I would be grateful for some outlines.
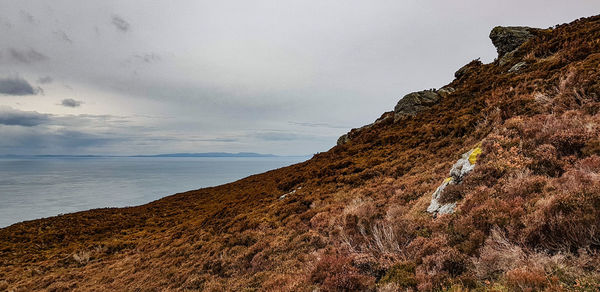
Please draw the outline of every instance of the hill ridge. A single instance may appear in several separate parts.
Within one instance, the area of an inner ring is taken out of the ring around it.
[[[389,291],[459,289],[503,291],[592,291],[600,288],[600,211],[596,208],[600,203],[600,15],[534,32],[533,36],[487,65],[476,59],[458,70],[443,96],[437,90],[414,95],[395,110],[383,114],[375,123],[349,132],[330,151],[314,155],[309,161],[245,178],[229,184],[173,195],[145,205],[130,208],[94,210],[20,223],[0,230],[0,280],[0,289],[44,290],[99,289],[123,290],[284,291]],[[447,184],[436,200],[443,204],[456,202],[453,213],[434,216],[426,211],[435,193],[461,155],[479,146],[475,167],[457,184]]]

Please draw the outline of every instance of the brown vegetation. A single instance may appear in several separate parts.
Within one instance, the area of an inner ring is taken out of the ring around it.
[[[381,122],[353,132],[351,141],[318,154],[307,162],[253,176],[222,186],[181,193],[139,207],[93,210],[16,224],[0,230],[0,290],[160,290],[249,291],[257,290],[298,291],[406,290],[473,289],[496,291],[597,291],[600,287],[600,60],[600,17],[592,17],[544,31],[516,51],[514,57],[530,65],[516,73],[507,73],[514,63],[502,65],[474,63],[449,85],[456,90],[434,106],[400,122],[382,116]],[[456,213],[434,218],[425,211],[432,194],[459,156],[480,142],[483,151],[473,172],[447,194],[449,200],[459,200]],[[278,197],[293,190],[297,191],[283,199]]]

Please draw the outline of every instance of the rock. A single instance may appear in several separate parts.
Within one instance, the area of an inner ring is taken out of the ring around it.
[[[292,195],[296,193],[296,190],[294,190],[292,191],[287,193],[280,196],[279,199],[280,200],[281,200],[285,199],[288,195]],[[298,189],[300,189],[299,187]]]
[[[454,209],[456,205],[456,202],[449,204],[440,204],[439,200],[443,191],[448,185],[452,183],[452,177],[449,177],[443,181],[443,182],[436,190],[432,195],[432,199],[430,204],[428,208],[427,207],[427,212],[435,214],[444,214],[453,213]]]
[[[350,140],[348,136],[348,134],[343,134],[345,135],[340,136],[337,141],[337,145],[340,146],[349,142]]]
[[[415,116],[419,112],[438,103],[442,96],[435,90],[425,90],[423,91],[415,92],[405,95],[397,104],[394,109],[394,115],[396,120],[411,116]]]
[[[451,94],[455,91],[455,89],[451,87],[444,87],[440,89],[436,92],[443,98],[445,98]]]
[[[349,132],[339,137],[337,141],[337,145],[340,146],[349,142],[363,131],[372,127],[375,125],[383,123],[391,123],[408,117],[415,116],[417,113],[438,103],[440,99],[446,97],[455,91],[455,89],[451,87],[444,87],[438,90],[433,89],[410,93],[404,96],[396,105],[392,114],[392,112],[384,114],[373,123],[369,124],[357,129],[353,129]]]
[[[515,50],[531,38],[535,37],[535,33],[538,29],[527,27],[504,27],[498,26],[493,28],[489,36],[497,50],[499,60],[507,54]]]
[[[483,65],[480,59],[475,59],[477,60],[474,60],[457,70],[454,75],[456,79],[460,79],[461,77],[470,75],[470,74],[473,70],[473,69],[482,65]]]
[[[508,72],[511,73],[517,72],[526,67],[527,67],[527,63],[525,62],[520,62],[516,64],[509,69]]]
[[[466,175],[474,169],[476,164],[477,158],[481,152],[481,148],[478,146],[468,152],[464,153],[461,157],[452,167],[449,173],[449,177],[445,179],[432,195],[432,198],[430,204],[427,209],[427,212],[431,213],[435,216],[439,214],[449,214],[454,212],[457,202],[454,202],[442,204],[439,201],[444,190],[449,185],[460,184]]]

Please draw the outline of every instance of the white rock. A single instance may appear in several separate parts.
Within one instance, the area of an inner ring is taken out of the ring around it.
[[[460,184],[466,175],[472,171],[475,167],[477,157],[481,152],[481,147],[477,147],[463,154],[459,160],[453,165],[449,173],[449,177],[445,179],[432,195],[431,202],[426,211],[435,215],[440,214],[449,214],[454,212],[457,202],[442,204],[439,201],[444,190],[448,185],[455,184]]]

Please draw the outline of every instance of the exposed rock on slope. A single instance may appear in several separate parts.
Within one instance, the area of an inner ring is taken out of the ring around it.
[[[465,65],[458,70],[456,71],[454,75],[456,79],[459,79],[463,77],[463,76],[467,77],[480,66],[484,65],[483,64],[479,59],[476,59]]]
[[[445,87],[438,90],[434,89],[420,91],[407,94],[399,100],[393,111],[393,119],[396,121],[416,116],[420,112],[438,103],[441,99],[446,97],[454,91],[454,88],[450,87]],[[372,126],[391,120],[392,116],[387,114],[387,113],[373,123],[357,129],[352,129],[350,132],[339,137],[337,141],[338,146],[343,145],[351,141],[353,136],[354,137],[358,136],[360,132],[371,128]]]
[[[447,95],[441,90],[417,94],[411,105],[400,106],[407,116],[396,121],[394,111],[385,112],[375,123],[350,131],[342,144],[305,162],[260,174],[224,185],[177,194],[142,206],[93,210],[20,223],[0,230],[0,290],[31,291],[109,290],[188,291],[557,291],[600,291],[600,93],[600,15],[545,30],[513,51],[509,64],[472,62],[446,88],[456,89]],[[439,205],[455,203],[455,212],[434,218],[426,211],[433,194],[450,170],[450,178],[440,190]],[[482,153],[469,161],[476,151],[466,154],[456,163],[455,156],[478,144]],[[519,62],[528,63],[515,74],[507,71]]]
[[[444,180],[441,185],[437,188],[433,194],[429,207],[427,208],[427,212],[432,213],[434,216],[440,214],[449,214],[454,212],[457,203],[456,201],[446,202],[441,202],[443,193],[447,186],[460,184],[466,175],[472,171],[475,167],[477,158],[481,152],[481,148],[478,146],[473,149],[463,154],[461,158],[453,165],[449,173],[449,177]]]
[[[536,36],[540,29],[528,27],[520,27],[516,26],[510,27],[497,26],[492,30],[489,36],[497,50],[499,63],[502,65],[509,62],[511,58],[511,53],[513,52],[523,44]]]
[[[415,92],[405,95],[397,104],[394,109],[395,119],[399,120],[407,117],[414,116],[419,112],[436,104],[440,101],[440,99],[446,96],[454,91],[454,89],[449,87],[450,88],[443,88],[439,90],[434,89]]]

